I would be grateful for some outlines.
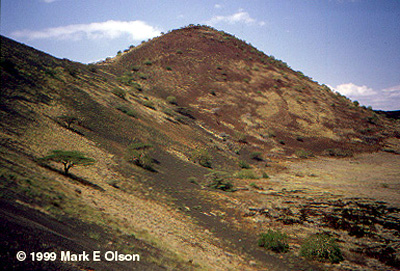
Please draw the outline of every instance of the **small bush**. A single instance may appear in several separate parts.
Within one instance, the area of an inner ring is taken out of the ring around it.
[[[196,177],[189,177],[188,180],[190,183],[198,185],[198,182]]]
[[[260,239],[258,241],[258,245],[267,249],[267,250],[271,250],[275,252],[286,252],[289,250],[289,246],[287,242],[288,237],[286,234],[279,231],[268,230],[268,232],[260,235]]]
[[[328,149],[324,150],[323,155],[327,156],[338,157],[351,157],[353,156],[353,152],[350,150],[345,150],[338,148],[334,148],[332,149]]]
[[[140,66],[133,66],[132,69],[132,71],[136,72],[140,70]]]
[[[255,174],[253,170],[249,169],[243,169],[241,170],[235,174],[235,177],[243,179],[258,179],[258,178]]]
[[[269,178],[269,175],[268,174],[264,172],[262,175],[262,178],[267,178],[265,179]]]
[[[260,152],[253,152],[250,154],[250,158],[254,160],[261,161],[263,160],[261,156],[263,154]]]
[[[234,137],[235,140],[241,143],[247,143],[247,138],[246,134],[245,134],[241,132],[235,132]]]
[[[147,59],[144,63],[144,64],[149,66],[153,64],[152,61],[148,60]]]
[[[126,94],[125,90],[124,90],[120,88],[114,88],[112,92],[115,95],[120,98],[124,99],[126,98]]]
[[[239,167],[243,169],[250,169],[251,167],[246,161],[240,160],[238,163]]]
[[[336,240],[330,236],[326,234],[315,234],[308,237],[304,242],[301,247],[300,252],[301,256],[310,259],[315,259],[321,261],[328,261],[332,263],[338,263],[344,259],[340,249],[336,243]]]
[[[176,54],[183,54],[182,50],[178,50],[177,49]]]
[[[147,101],[147,100],[143,102],[143,105],[154,110],[156,109],[153,102],[151,101]]]
[[[167,65],[166,70],[171,71],[172,71],[172,69],[169,65],[168,67]]]
[[[262,187],[259,186],[255,183],[253,182],[249,184],[249,186],[255,188],[253,189],[262,190]]]
[[[228,180],[225,179],[229,178],[228,173],[220,171],[214,171],[204,176],[208,179],[209,179],[209,183],[207,186],[211,188],[220,190],[228,192],[233,192],[237,190],[235,188],[234,190],[234,185]]]
[[[137,118],[137,113],[132,109],[130,109],[125,113],[129,116],[135,118]]]
[[[209,168],[212,168],[211,160],[211,156],[207,150],[205,149],[200,149],[193,151],[191,156],[193,161],[199,163],[201,166]]]
[[[139,73],[137,74],[139,78],[143,80],[147,80],[148,77],[146,77],[148,76],[143,73]]]
[[[130,85],[131,86],[135,89],[139,91],[142,91],[142,87],[139,83],[135,82],[131,82]]]
[[[296,150],[295,153],[296,156],[300,158],[307,158],[315,156],[309,151],[305,150]]]
[[[125,154],[127,161],[131,162],[138,166],[142,167],[144,169],[155,172],[156,171],[153,166],[154,162],[154,159],[149,156],[148,151],[152,146],[151,144],[148,144],[140,142],[134,142],[129,145]]]
[[[174,105],[177,105],[177,100],[175,96],[168,96],[166,99],[167,102]]]

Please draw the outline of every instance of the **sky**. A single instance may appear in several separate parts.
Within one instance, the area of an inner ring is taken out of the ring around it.
[[[383,110],[400,110],[400,0],[219,0],[204,0],[200,1],[178,0],[173,1],[137,0],[1,0],[1,15],[0,34],[11,38],[57,57],[85,63],[95,62],[116,55],[118,51],[123,50],[166,32],[192,24],[204,24],[229,33],[248,42],[268,55],[272,55],[285,62],[295,70],[299,70],[314,80],[326,85],[363,105]]]

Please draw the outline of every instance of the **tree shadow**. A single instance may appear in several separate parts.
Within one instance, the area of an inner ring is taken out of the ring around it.
[[[63,171],[59,169],[55,168],[50,165],[47,164],[40,161],[37,161],[38,164],[42,167],[58,173],[67,177],[77,182],[86,186],[88,186],[100,191],[104,192],[106,190],[104,189],[98,185],[91,182],[83,178],[70,173],[67,174]]]

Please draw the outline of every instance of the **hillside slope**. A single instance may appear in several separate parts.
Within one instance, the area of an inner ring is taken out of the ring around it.
[[[86,65],[56,58],[1,36],[1,90],[0,103],[1,223],[6,229],[2,241],[7,267],[76,270],[89,269],[102,270],[162,270],[223,270],[227,269],[258,270],[266,268],[272,270],[333,269],[337,266],[305,260],[297,253],[305,235],[318,228],[331,230],[333,224],[322,224],[313,218],[313,209],[308,210],[312,219],[296,214],[280,214],[286,210],[310,206],[309,195],[292,195],[307,189],[287,188],[298,183],[298,176],[288,171],[290,164],[315,155],[317,162],[320,156],[349,157],[359,152],[388,151],[387,156],[396,161],[399,151],[399,124],[365,108],[361,108],[290,68],[284,63],[266,55],[240,40],[223,32],[205,26],[189,26],[169,33],[132,48],[102,63]],[[18,262],[14,256],[19,251],[59,251],[68,249],[78,253],[84,250],[117,250],[124,253],[140,253],[141,261],[118,264],[111,262],[44,263]],[[379,259],[381,263],[372,262],[372,266],[396,265],[398,248],[388,254],[362,249],[355,237],[349,237],[350,228],[333,229],[335,235],[351,244],[345,263],[353,267],[360,265],[353,253]],[[374,212],[379,230],[368,236],[390,248],[397,239],[391,230],[398,230],[398,222],[392,222],[399,209],[369,202],[364,206],[386,211]],[[280,228],[284,226],[288,233],[298,226],[297,232],[290,237],[291,251],[280,256],[257,246],[258,234],[269,228]],[[53,150],[77,150],[96,160],[93,166],[72,167],[68,174],[62,171],[62,164],[41,160]],[[330,194],[313,187],[310,196],[317,202],[339,203],[339,197],[327,198]],[[350,199],[343,205],[353,209],[354,202]],[[370,263],[361,263],[361,269],[371,267]],[[271,208],[270,215],[266,215],[265,207]],[[392,173],[394,180],[398,172],[395,168]]]

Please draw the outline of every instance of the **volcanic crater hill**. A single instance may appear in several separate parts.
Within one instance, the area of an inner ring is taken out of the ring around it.
[[[230,135],[233,139],[237,133],[244,133],[254,146],[280,153],[293,153],[295,149],[309,149],[316,153],[320,153],[329,148],[349,148],[355,150],[376,150],[383,137],[381,133],[388,122],[371,111],[353,104],[350,100],[313,81],[299,71],[294,71],[285,63],[263,53],[252,46],[227,33],[203,26],[193,26],[173,31],[153,39],[127,51],[103,65],[118,75],[133,76],[143,87],[147,94],[162,98],[172,95],[177,98],[177,103],[181,106],[190,108],[201,124],[218,135]]]
[[[1,36],[0,151],[0,206],[0,223],[5,227],[0,244],[5,250],[6,267],[17,269],[33,268],[30,262],[16,262],[14,255],[21,250],[77,250],[117,250],[129,253],[140,252],[143,259],[140,263],[113,264],[109,263],[54,263],[61,270],[95,269],[100,270],[159,270],[228,269],[257,270],[268,268],[272,270],[331,269],[336,267],[305,260],[294,253],[276,255],[256,246],[259,233],[267,227],[280,227],[281,205],[296,210],[315,195],[323,202],[329,202],[329,193],[312,188],[310,194],[302,193],[308,189],[289,188],[284,185],[302,184],[297,178],[320,180],[315,174],[289,172],[288,164],[315,155],[317,165],[321,156],[344,156],[383,149],[388,151],[382,154],[394,161],[399,151],[399,123],[355,104],[288,67],[285,63],[265,54],[233,36],[206,26],[189,26],[168,33],[121,52],[115,57],[100,63],[86,65],[65,59],[59,59]],[[93,166],[72,168],[69,174],[62,172],[60,164],[41,160],[53,150],[77,150],[97,161]],[[317,227],[318,219],[301,220],[296,217],[287,220],[313,224],[291,239],[291,250],[297,251],[303,239],[299,237]],[[373,238],[385,230],[382,252],[389,246],[386,238],[398,224],[388,227],[382,222]],[[353,240],[339,229],[333,233],[357,248],[359,240]],[[375,214],[379,218],[399,211],[395,208],[389,209],[379,203],[383,213]],[[397,263],[392,256],[399,252],[397,248],[381,261]],[[265,217],[266,206],[271,207],[271,216]],[[374,250],[367,255],[385,254]],[[391,189],[392,183],[385,183],[385,189]],[[346,264],[357,264],[347,257]],[[248,214],[249,209],[263,212]],[[52,270],[54,265],[39,267]],[[335,214],[335,221],[341,219],[339,214]],[[326,161],[338,164],[334,158]],[[394,169],[389,175],[396,177]]]

